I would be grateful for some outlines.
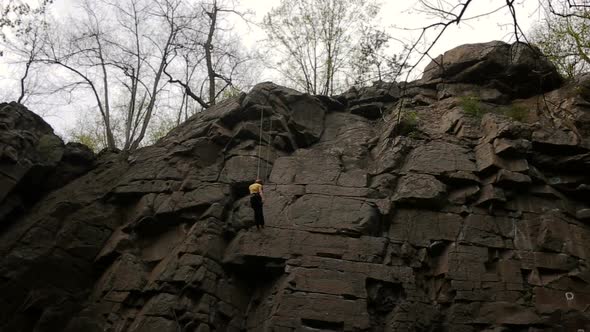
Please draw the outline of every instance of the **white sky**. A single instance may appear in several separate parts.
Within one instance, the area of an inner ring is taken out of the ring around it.
[[[464,22],[459,26],[454,25],[448,28],[443,36],[429,54],[434,57],[456,46],[468,43],[486,42],[496,40],[512,41],[513,32],[512,19],[508,9],[504,8],[493,14]],[[383,26],[388,27],[390,33],[396,38],[406,41],[412,41],[420,31],[408,30],[422,27],[437,20],[413,9],[418,1],[388,0],[382,0],[382,9],[378,18]],[[55,128],[58,133],[63,133],[66,128],[73,126],[80,113],[66,105],[56,105],[52,112],[41,115]],[[18,72],[22,69],[6,63],[6,57],[0,57],[0,99],[10,94],[16,97]],[[516,6],[519,23],[523,31],[527,32],[541,17],[537,1],[530,0],[526,1],[521,0],[516,2]],[[279,0],[240,0],[241,8],[253,10],[255,14],[253,21],[260,22],[263,16],[274,6],[278,5]],[[506,5],[504,0],[478,0],[473,2],[466,12],[464,18],[471,18]],[[235,22],[236,26],[242,34],[242,39],[247,46],[256,47],[256,43],[264,38],[264,34],[254,25],[246,26],[240,22]],[[53,10],[56,16],[67,19],[76,0],[55,0]],[[418,66],[413,78],[419,78],[422,69],[429,61],[428,57]],[[272,74],[264,72],[258,81],[273,80]]]

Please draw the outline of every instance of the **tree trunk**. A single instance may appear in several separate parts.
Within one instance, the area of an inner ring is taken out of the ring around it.
[[[212,55],[212,51],[213,47],[212,42],[216,27],[216,23],[217,15],[218,10],[216,1],[214,1],[212,11],[206,13],[210,18],[211,22],[210,23],[208,36],[205,44],[204,44],[208,76],[209,88],[209,105],[215,105],[216,94],[215,87],[215,72],[213,66]]]
[[[31,66],[31,59],[26,63],[26,67],[25,72],[22,78],[21,79],[21,93],[17,101],[20,104],[24,98],[25,96],[25,81],[28,75],[30,66]]]
[[[128,150],[134,138],[134,135],[132,135],[133,121],[136,111],[137,97],[139,81],[140,71],[141,73],[141,51],[139,37],[139,24],[135,2],[132,2],[133,10],[135,43],[136,53],[136,67],[132,69],[132,77],[131,93],[129,107],[127,117],[125,132],[126,137],[124,146],[124,150]]]
[[[151,118],[157,97],[159,82],[166,66],[167,65],[168,55],[170,51],[170,48],[177,32],[175,27],[172,23],[171,30],[164,48],[161,61],[157,72],[155,76],[150,100],[146,108],[146,112],[139,135],[133,142],[130,147],[131,152],[132,151],[138,148],[145,135],[148,126]]]
[[[102,46],[98,34],[95,34],[95,38],[97,42],[99,59],[103,73],[104,95],[104,108],[105,120],[105,132],[107,141],[107,145],[109,149],[115,149],[116,145],[114,137],[110,123],[110,108],[109,99],[108,80],[108,76],[105,62],[102,51]]]

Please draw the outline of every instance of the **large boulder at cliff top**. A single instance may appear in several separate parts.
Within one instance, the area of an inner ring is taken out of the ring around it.
[[[439,83],[454,84],[468,83],[495,89],[514,98],[527,97],[557,88],[562,84],[562,80],[554,65],[535,47],[524,43],[516,43],[511,45],[500,41],[493,41],[487,43],[462,45],[448,51],[432,60],[425,68],[422,79],[425,83],[435,81]],[[501,97],[495,95],[496,99]]]

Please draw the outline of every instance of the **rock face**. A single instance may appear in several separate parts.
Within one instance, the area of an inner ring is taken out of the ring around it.
[[[551,63],[534,47],[523,43],[507,44],[503,42],[495,41],[483,44],[469,44],[457,47],[444,53],[432,61],[425,69],[422,81],[443,84],[438,89],[440,94],[452,94],[467,90],[491,101],[503,99],[501,94],[507,94],[510,98],[527,97],[541,93],[556,88],[561,84],[562,80]],[[474,88],[470,85],[480,85]]]
[[[50,190],[60,187],[93,167],[95,157],[93,152],[84,145],[73,143],[64,144],[62,140],[53,133],[53,129],[38,116],[25,108],[15,103],[0,103],[0,230],[4,227],[3,223],[24,211]]]
[[[19,200],[37,185],[43,188],[43,195],[29,202],[20,213],[0,216],[0,331],[110,331],[115,332],[170,331],[577,331],[590,329],[590,259],[589,193],[590,189],[589,96],[575,83],[547,93],[544,99],[561,103],[537,103],[538,97],[515,101],[512,94],[501,93],[527,111],[526,120],[515,121],[497,105],[481,102],[490,111],[479,119],[466,113],[460,99],[423,80],[411,83],[413,90],[401,89],[394,83],[382,83],[333,97],[307,95],[269,83],[258,84],[251,92],[225,101],[185,122],[156,144],[130,154],[102,153],[95,161],[79,147],[64,147],[41,120],[16,104],[0,106],[2,149],[0,209],[10,209],[12,196]],[[463,63],[502,62],[493,56],[507,47],[503,44],[488,52],[489,44],[468,46],[474,51],[445,61],[455,69],[454,77],[467,77],[487,69]],[[265,180],[265,230],[255,231],[246,188],[259,172]],[[86,172],[69,172],[68,183],[59,187],[30,172],[36,167],[60,175],[60,164],[74,160],[93,163]],[[399,98],[410,99],[411,109],[397,116]],[[566,115],[551,105],[571,105]],[[489,83],[485,77],[475,87],[478,92]],[[497,72],[510,73],[510,63]],[[262,146],[258,136],[262,114]]]

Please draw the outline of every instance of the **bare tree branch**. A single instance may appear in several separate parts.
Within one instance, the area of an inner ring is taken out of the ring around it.
[[[182,81],[174,79],[167,71],[166,73],[166,68],[164,68],[163,73],[168,76],[169,80],[167,80],[171,83],[175,83],[178,84],[183,87],[184,90],[186,94],[199,103],[203,108],[207,108],[211,106],[210,105],[197,95],[193,93],[188,84],[182,82]]]

